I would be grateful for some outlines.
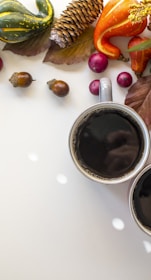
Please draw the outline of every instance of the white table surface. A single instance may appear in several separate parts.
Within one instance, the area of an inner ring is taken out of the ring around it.
[[[151,238],[140,230],[131,217],[128,204],[128,193],[132,181],[114,186],[102,185],[91,181],[83,176],[75,167],[70,156],[68,146],[68,137],[70,129],[76,117],[89,106],[96,103],[99,99],[89,93],[88,86],[91,80],[105,76],[111,77],[113,85],[113,100],[123,103],[127,90],[116,85],[116,75],[122,71],[128,71],[133,74],[130,68],[130,64],[116,61],[109,61],[109,67],[103,74],[92,73],[85,62],[75,65],[68,66],[62,65],[58,66],[50,63],[41,63],[45,53],[30,58],[16,55],[8,51],[0,52],[4,62],[4,67],[0,74],[0,129],[1,133],[0,140],[0,280],[7,280],[109,280],[114,279],[121,280],[150,280],[151,248]],[[29,71],[36,80],[30,87],[24,90],[13,88],[8,80],[14,71]],[[70,85],[70,94],[64,98],[58,98],[49,91],[46,82],[53,78],[64,79]],[[59,16],[62,10],[66,8],[69,0],[52,0],[55,11],[55,17]],[[32,11],[37,11],[34,0],[21,0]],[[128,39],[118,39],[114,40],[125,50]]]

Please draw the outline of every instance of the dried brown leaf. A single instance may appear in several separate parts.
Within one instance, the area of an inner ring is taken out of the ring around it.
[[[125,104],[129,106],[135,110],[142,118],[146,124],[149,129],[151,126],[151,75],[148,76],[145,76],[141,78],[138,79],[137,82],[132,85],[129,89],[125,99]]]
[[[94,50],[93,39],[93,37],[94,27],[91,26],[80,36],[79,37],[75,43],[74,43],[69,47],[65,48],[61,48],[56,44],[53,41],[44,59],[44,62],[50,62],[56,64],[65,64],[69,65],[79,63],[87,59]]]
[[[40,53],[46,51],[44,50],[49,49],[51,43],[49,39],[50,31],[51,27],[48,28],[43,32],[23,42],[17,43],[6,43],[3,49],[3,50],[7,50],[11,51],[16,54],[21,55],[30,56],[34,56]]]

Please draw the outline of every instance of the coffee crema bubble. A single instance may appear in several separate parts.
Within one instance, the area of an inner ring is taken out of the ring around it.
[[[134,168],[140,159],[144,148],[144,142],[141,130],[135,121],[125,113],[118,109],[102,109],[92,112],[81,121],[80,121],[75,133],[74,138],[74,152],[77,159],[82,167],[87,173],[91,173],[92,176],[98,177],[111,178],[115,178],[123,176]]]

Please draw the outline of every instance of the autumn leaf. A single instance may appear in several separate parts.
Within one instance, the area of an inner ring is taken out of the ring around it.
[[[49,27],[43,32],[25,41],[18,43],[6,43],[3,49],[3,50],[7,50],[11,51],[16,54],[21,55],[30,56],[34,56],[40,53],[46,51],[44,50],[49,49],[51,43],[49,39],[50,31],[51,27]]]
[[[93,37],[94,27],[90,26],[86,31],[85,30],[81,36],[79,36],[79,37],[76,42],[75,42],[69,47],[65,48],[61,48],[56,44],[53,42],[51,42],[51,45],[43,61],[44,62],[50,62],[54,64],[65,64],[69,65],[81,62],[85,60],[89,57],[92,52],[94,52]]]
[[[125,99],[125,104],[129,106],[135,110],[142,118],[146,124],[149,129],[151,126],[151,75],[147,76],[145,76],[138,79],[137,82],[132,85],[129,89]]]

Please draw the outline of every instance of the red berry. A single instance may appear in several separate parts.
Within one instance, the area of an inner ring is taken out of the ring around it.
[[[99,95],[99,92],[100,80],[96,79],[94,80],[89,84],[89,88],[90,92],[94,95]]]
[[[117,83],[120,85],[118,86],[125,87],[129,87],[132,83],[132,77],[130,73],[126,72],[122,72],[118,74],[117,79]]]
[[[91,55],[90,56],[88,60],[88,65],[90,69],[94,72],[99,73],[103,72],[107,67],[108,65],[108,59],[106,55],[102,53],[94,53]]]

